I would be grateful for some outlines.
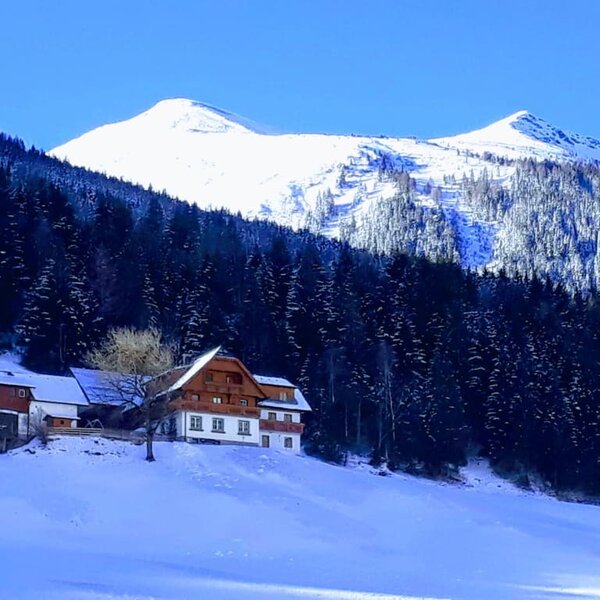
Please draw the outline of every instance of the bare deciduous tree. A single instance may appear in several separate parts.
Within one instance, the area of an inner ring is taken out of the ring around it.
[[[142,418],[146,436],[146,461],[154,461],[153,441],[156,430],[167,409],[166,399],[156,397],[161,388],[156,378],[170,369],[173,365],[173,354],[170,347],[162,343],[160,332],[154,329],[139,331],[128,328],[112,329],[102,344],[88,354],[88,363],[95,368],[111,372],[112,376],[108,378],[109,383],[122,400],[124,405],[138,408]]]

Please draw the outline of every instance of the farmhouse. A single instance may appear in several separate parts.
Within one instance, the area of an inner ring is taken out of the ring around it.
[[[146,383],[159,389],[158,398],[164,401],[167,415],[160,423],[159,433],[176,440],[205,443],[253,445],[300,452],[303,429],[302,415],[312,410],[299,389],[286,379],[252,374],[239,359],[226,355],[217,347],[201,356],[189,366],[177,367]],[[72,377],[36,374],[20,368],[14,371],[2,369],[0,364],[0,450],[5,450],[8,444],[31,437],[42,422],[48,426],[73,429],[73,433],[85,433],[78,427],[110,429],[135,429],[139,423],[138,407],[144,399],[126,395],[128,375],[81,368],[71,368]]]
[[[17,439],[24,439],[33,434],[36,424],[45,423],[49,426],[75,428],[79,420],[79,410],[84,408],[89,404],[74,378],[39,374],[26,371],[1,370],[0,375],[0,437],[3,441],[3,446]]]
[[[300,416],[312,409],[298,388],[285,379],[253,375],[240,360],[234,357],[223,355],[218,347],[200,356],[191,366],[173,369],[162,378],[162,390],[158,396],[164,396],[169,408],[169,414],[162,424],[162,433],[172,436],[176,439],[195,442],[227,443],[279,448],[299,452],[301,437],[304,427]]]

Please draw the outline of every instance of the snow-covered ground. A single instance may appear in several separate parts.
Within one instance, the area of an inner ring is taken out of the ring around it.
[[[600,598],[600,507],[562,503],[551,498],[522,492],[500,481],[480,462],[465,472],[466,485],[447,485],[400,475],[378,476],[373,469],[337,467],[309,458],[255,448],[158,443],[156,464],[143,462],[143,448],[120,442],[62,437],[45,449],[37,444],[0,457],[1,597],[92,600],[207,599],[335,599],[448,598],[459,599]]]

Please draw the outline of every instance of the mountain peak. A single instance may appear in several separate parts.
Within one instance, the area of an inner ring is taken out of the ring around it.
[[[441,145],[468,149],[476,153],[489,152],[514,158],[529,156],[546,159],[600,160],[600,141],[592,138],[560,129],[526,110],[520,110],[483,128],[455,136],[431,140]]]
[[[138,122],[145,127],[151,126],[162,129],[173,129],[186,132],[207,133],[259,133],[264,134],[273,133],[265,127],[246,118],[229,111],[224,110],[206,103],[186,98],[163,99],[144,112],[130,120],[130,122]]]
[[[504,120],[511,121],[516,121],[522,118],[530,117],[537,118],[531,112],[525,109],[520,110],[514,113],[505,118]]]

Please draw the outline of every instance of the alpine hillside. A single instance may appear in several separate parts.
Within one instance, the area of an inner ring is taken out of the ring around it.
[[[129,120],[100,127],[49,152],[73,164],[159,190],[204,208],[219,208],[342,239],[355,246],[378,252],[405,251],[437,260],[451,260],[469,268],[503,269],[512,274],[548,276],[574,290],[595,289],[598,278],[597,235],[600,225],[599,181],[600,141],[562,130],[523,110],[484,128],[458,136],[430,139],[304,134],[275,134],[249,120],[202,103],[184,99],[163,100],[149,110]]]

